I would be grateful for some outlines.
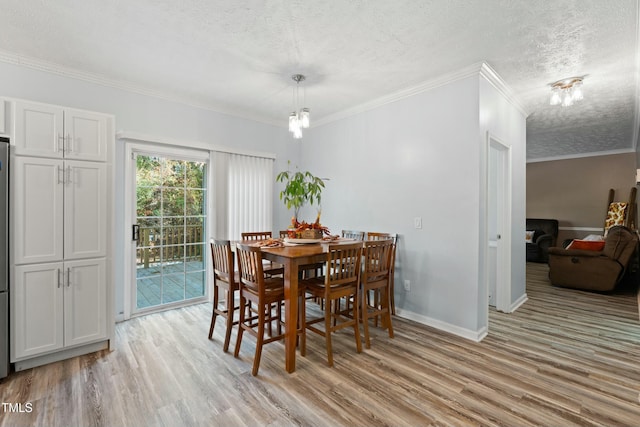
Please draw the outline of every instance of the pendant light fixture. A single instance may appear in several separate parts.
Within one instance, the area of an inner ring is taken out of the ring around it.
[[[572,77],[560,80],[550,84],[551,88],[550,106],[560,105],[566,107],[573,105],[574,103],[583,99],[582,84],[583,84],[584,76],[580,77]]]
[[[299,100],[299,90],[300,82],[304,81],[307,78],[301,74],[293,74],[292,79],[296,82],[296,86],[294,90],[294,111],[289,116],[289,130],[295,139],[299,139],[302,138],[302,129],[308,128],[310,124],[310,109],[305,107],[299,108],[300,103]]]

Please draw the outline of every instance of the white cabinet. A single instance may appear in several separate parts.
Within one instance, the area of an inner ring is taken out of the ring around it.
[[[37,263],[106,256],[107,211],[106,206],[106,165],[102,163],[16,156],[13,165],[13,203],[15,215],[13,220],[14,246],[14,264],[19,265],[29,263]]]
[[[106,161],[107,155],[107,118],[103,115],[79,110],[23,101],[15,101],[15,154],[22,155],[57,158],[78,159],[94,161]]]
[[[66,175],[64,185],[64,260],[106,256],[107,225],[106,180],[106,165],[102,163],[75,161],[65,161],[65,168]]]
[[[107,115],[21,100],[11,100],[15,138],[11,153],[10,188],[11,209],[10,216],[10,235],[11,289],[10,297],[11,335],[11,360],[19,370],[103,348],[113,336],[113,305],[109,227],[113,220],[110,210],[113,149],[113,118]]]
[[[13,213],[11,220],[12,224],[11,228],[14,245],[12,260],[14,264],[36,263],[52,261],[61,261],[63,257],[63,211],[64,205],[62,177],[61,173],[64,161],[60,160],[28,157],[14,157],[11,167],[12,205]]]
[[[11,321],[13,335],[12,360],[20,359],[45,353],[106,338],[107,330],[105,264],[105,259],[88,260],[16,266],[11,297]]]

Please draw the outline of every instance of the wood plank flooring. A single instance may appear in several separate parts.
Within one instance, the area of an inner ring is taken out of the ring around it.
[[[372,348],[357,355],[352,335],[346,330],[337,334],[334,343],[335,367],[327,368],[323,338],[309,333],[307,358],[297,357],[297,372],[288,375],[284,369],[284,347],[280,342],[265,346],[258,377],[250,376],[254,340],[245,337],[239,359],[222,351],[223,321],[217,325],[213,342],[207,339],[211,304],[203,304],[138,318],[117,325],[116,351],[97,353],[17,373],[0,384],[0,397],[3,403],[31,403],[31,412],[9,412],[5,404],[0,410],[0,426],[379,426],[640,426],[640,328],[636,295],[630,291],[606,295],[550,287],[546,265],[527,264],[527,289],[529,300],[513,315],[490,311],[490,335],[479,344],[400,318],[394,318],[395,339],[389,339],[385,332],[372,327]]]

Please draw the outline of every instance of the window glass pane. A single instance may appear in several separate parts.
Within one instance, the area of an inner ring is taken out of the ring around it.
[[[164,304],[174,302],[181,301],[185,299],[185,276],[182,272],[181,274],[163,274],[163,280],[162,303]]]
[[[162,193],[162,216],[184,216],[184,197],[185,193],[183,189],[165,188]]]
[[[205,294],[204,284],[206,283],[205,278],[205,274],[204,270],[199,272],[192,272],[186,274],[186,299],[195,298],[204,296]]]
[[[186,245],[185,249],[186,251],[186,261],[185,266],[187,271],[205,270],[205,245]]]
[[[140,309],[161,304],[161,292],[162,276],[156,276],[154,277],[144,278],[138,279],[136,284],[137,298],[136,308]]]
[[[136,158],[137,169],[136,178],[138,187],[142,186],[151,187],[156,187],[161,185],[162,181],[162,160],[158,157],[141,155],[137,155]]]
[[[185,161],[181,160],[172,160],[168,159],[164,161],[163,174],[163,187],[178,187],[183,188],[185,185]]]
[[[161,216],[161,189],[154,187],[146,187],[138,186],[136,191],[137,195],[136,216],[140,217],[145,216]]]
[[[138,247],[152,247],[156,248],[160,246],[162,237],[161,232],[161,226],[160,219],[156,218],[147,218],[143,217],[136,220],[139,227],[139,238],[137,244]]]
[[[186,210],[185,214],[188,216],[196,215],[200,215],[204,214],[205,206],[205,193],[203,190],[187,189],[185,195]]]
[[[205,168],[206,164],[202,162],[187,162],[186,167],[186,187],[189,188],[196,188],[196,189],[205,187],[204,176],[205,178]]]
[[[205,242],[204,227],[204,217],[191,217],[186,219],[186,230],[185,243],[196,243]]]

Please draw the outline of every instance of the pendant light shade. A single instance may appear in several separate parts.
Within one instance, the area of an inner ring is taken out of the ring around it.
[[[302,139],[302,129],[306,129],[309,128],[310,122],[310,109],[305,107],[299,109],[299,84],[307,78],[303,75],[299,74],[293,74],[292,79],[296,82],[296,86],[294,90],[294,111],[289,116],[289,130],[295,139]]]

